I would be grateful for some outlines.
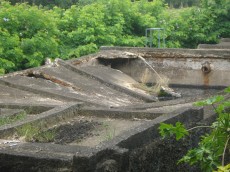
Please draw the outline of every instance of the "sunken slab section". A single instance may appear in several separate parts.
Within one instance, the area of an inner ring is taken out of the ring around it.
[[[119,123],[118,127],[121,128],[122,120],[126,127],[117,134],[115,133],[119,132],[117,128],[114,134],[110,135],[111,128],[110,127],[109,132],[104,134],[104,141],[95,144],[95,136],[94,139],[94,144],[90,143],[92,136],[85,136],[82,142],[68,144],[60,142],[55,144],[43,143],[24,143],[23,141],[17,142],[14,140],[9,140],[2,143],[0,151],[0,159],[1,163],[0,168],[2,170],[13,171],[19,168],[23,171],[25,170],[44,171],[94,171],[105,167],[101,167],[101,163],[111,159],[117,165],[113,168],[120,170],[124,168],[127,164],[122,160],[125,156],[127,159],[128,151],[134,149],[146,144],[156,137],[157,137],[157,128],[160,122],[169,122],[180,121],[187,122],[185,121],[194,122],[199,121],[202,117],[202,110],[196,109],[193,110],[179,111],[175,114],[165,115],[161,116],[152,114],[146,115],[146,119],[139,119],[145,112],[133,114],[133,118],[117,120],[122,116],[122,112],[102,111],[98,112],[94,110],[98,114],[113,113],[115,118],[116,114],[119,114],[114,120]],[[106,117],[100,127],[107,127],[105,122],[110,125],[113,118],[109,119]],[[79,114],[75,113],[75,116],[83,114],[87,114],[88,118],[90,115],[90,110],[79,110]],[[78,132],[88,133],[86,131],[79,127]],[[63,118],[66,118],[67,114],[63,113]],[[54,121],[54,115],[49,114],[52,116],[52,121]],[[68,113],[69,109],[65,109],[66,113]],[[91,119],[95,120],[96,117],[92,117]],[[48,125],[52,125],[49,121]],[[96,114],[91,111],[91,114]],[[58,116],[56,113],[57,118],[60,119]],[[68,118],[72,120],[75,118]],[[49,113],[49,111],[43,113]],[[99,120],[101,123],[102,119]]]
[[[0,76],[0,171],[74,171],[78,172],[111,171],[138,171],[133,160],[137,152],[143,157],[146,152],[140,153],[154,142],[159,139],[158,129],[160,122],[173,123],[180,121],[188,127],[193,127],[199,122],[209,119],[212,115],[209,110],[193,107],[193,103],[206,97],[217,93],[230,84],[229,76],[230,54],[229,50],[216,50],[162,49],[116,47],[102,47],[102,51],[81,58],[65,61],[58,59],[57,63]],[[151,72],[139,57],[142,56],[161,76],[165,76],[170,79],[168,84],[177,92],[181,92],[182,98],[176,98],[157,94],[151,91],[152,87],[157,81],[157,76]],[[154,155],[158,148],[151,148],[148,154]]]

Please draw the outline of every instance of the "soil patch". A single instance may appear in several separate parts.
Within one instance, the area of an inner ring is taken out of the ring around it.
[[[71,124],[71,123],[64,125],[61,126],[56,129],[55,130],[56,135],[54,139],[54,143],[59,144],[64,144],[74,142],[72,141],[78,142],[88,137],[93,136],[92,130],[101,125],[103,123],[91,121],[85,120],[83,121],[78,121]]]

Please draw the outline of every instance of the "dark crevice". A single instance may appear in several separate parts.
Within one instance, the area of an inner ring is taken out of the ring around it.
[[[121,67],[119,66],[124,66],[130,64],[131,60],[132,61],[137,59],[131,59],[133,58],[128,59],[120,58],[112,59],[98,58],[98,62],[103,65],[106,66],[112,66],[110,67],[114,69],[118,69]]]

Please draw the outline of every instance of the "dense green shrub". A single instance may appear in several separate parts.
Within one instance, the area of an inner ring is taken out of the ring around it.
[[[0,18],[0,27],[1,25],[0,33],[1,37],[0,38],[0,58],[5,59],[5,63],[1,63],[0,67],[5,66],[4,68],[6,72],[13,70],[18,70],[41,65],[46,57],[53,57],[53,58],[58,56],[58,44],[56,40],[56,36],[58,32],[55,21],[53,18],[52,13],[43,9],[40,9],[36,6],[31,6],[24,4],[13,6],[6,2],[2,1],[1,3]]]
[[[214,30],[212,30],[216,23],[215,22],[213,17],[212,17],[201,8],[194,7],[192,8],[188,8],[179,10],[168,10],[163,13],[159,22],[162,22],[161,27],[165,28],[166,32],[167,47],[176,47],[195,48],[200,43],[213,43],[217,42],[218,38],[218,32]]]
[[[145,29],[152,27],[160,27],[165,29],[165,33],[160,36],[166,37],[166,47],[179,48],[179,47],[194,48],[200,43],[214,43],[218,41],[218,37],[230,37],[229,3],[225,0],[201,0],[200,7],[196,7],[177,9],[171,9],[160,0],[149,1],[147,0],[132,1],[128,0],[96,0],[62,1],[63,6],[70,4],[76,4],[67,9],[56,7],[50,9],[46,7],[31,5],[25,3],[13,5],[6,1],[2,0],[0,3],[1,8],[0,13],[0,74],[41,65],[46,57],[53,58],[60,57],[58,58],[67,59],[77,57],[97,51],[99,47],[104,45],[111,46],[145,46]],[[157,47],[157,33],[154,33],[153,45]],[[42,5],[43,1],[36,0],[35,3]]]

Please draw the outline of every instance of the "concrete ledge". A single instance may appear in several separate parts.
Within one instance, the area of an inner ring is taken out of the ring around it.
[[[17,103],[0,103],[0,108],[4,108],[17,109],[22,109],[26,111],[26,113],[31,114],[37,114],[50,110],[55,107],[58,105],[49,105],[43,104],[45,105],[39,104],[40,105],[32,104],[32,103],[28,105],[29,104]]]
[[[35,127],[44,128],[44,129],[48,127],[46,126],[54,125],[59,122],[63,121],[65,119],[73,117],[76,115],[81,105],[82,104],[70,103],[69,104],[57,107],[54,108],[48,111],[38,114],[32,118],[26,118],[25,120],[17,122],[17,123],[5,125],[0,127],[0,134],[1,138],[5,138],[10,136],[17,131],[17,128],[21,127],[24,125],[30,124]]]
[[[127,51],[139,53],[150,54],[154,55],[157,58],[200,58],[212,58],[217,59],[215,58],[222,59],[230,58],[230,50],[226,49],[222,50],[223,49],[218,50],[214,50],[212,49],[208,50],[202,49],[188,49],[172,48],[158,49],[154,48],[140,47],[110,47],[104,46],[99,49],[103,51],[105,50],[108,51],[112,50]]]
[[[21,172],[30,171],[34,171],[55,172],[72,171],[72,162],[73,156],[77,149],[76,147],[65,146],[45,144],[31,143],[27,144],[25,144],[19,145],[10,149],[4,150],[0,150],[0,170],[3,171],[17,171]]]
[[[144,111],[139,111],[124,109],[106,109],[98,108],[82,107],[84,108],[80,109],[79,114],[81,114],[85,116],[94,116],[108,118],[125,119],[131,119],[131,120],[136,118],[139,119],[154,119],[163,114],[161,113],[156,113]]]

